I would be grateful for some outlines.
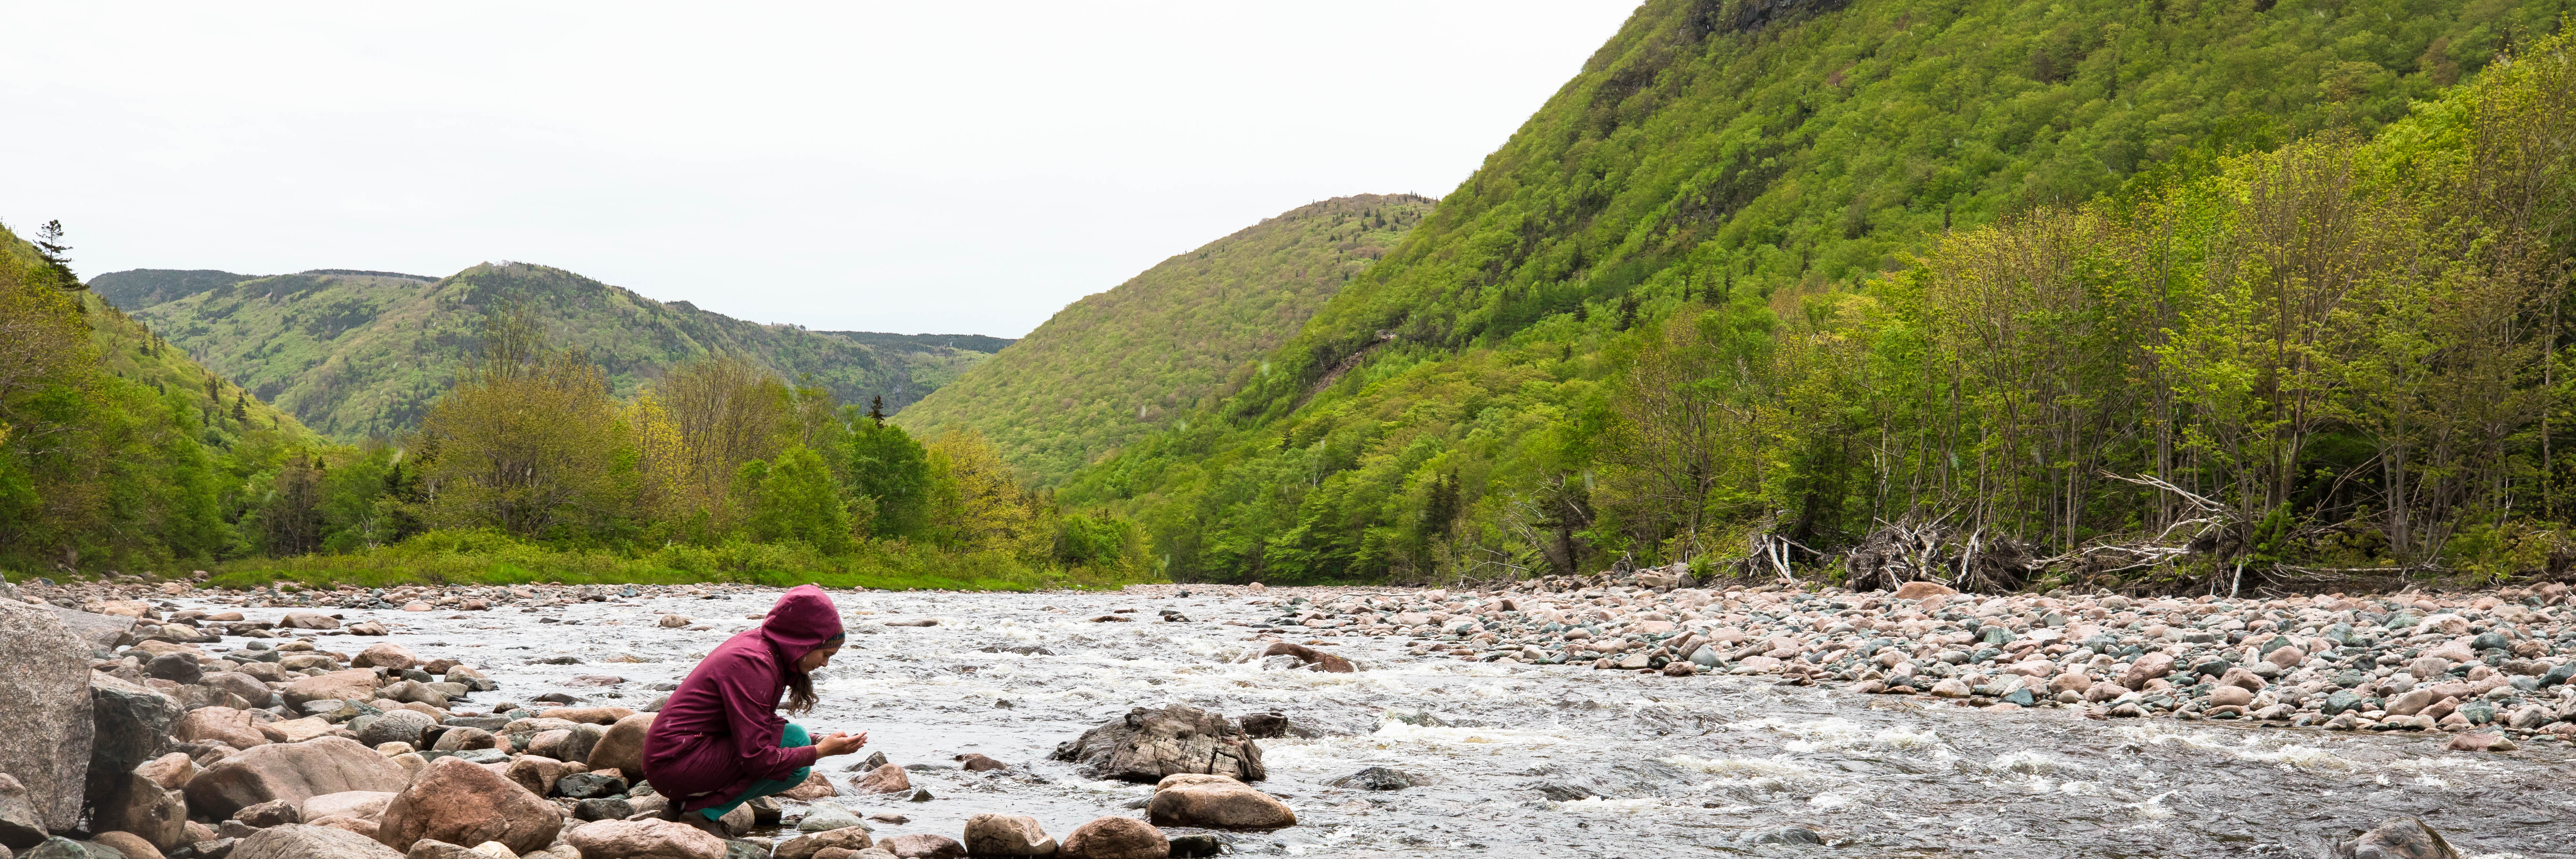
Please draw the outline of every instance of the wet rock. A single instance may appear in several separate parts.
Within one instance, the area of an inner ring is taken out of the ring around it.
[[[628,790],[628,783],[623,777],[597,772],[565,774],[553,782],[553,790],[556,795],[578,800],[613,797],[622,795]]]
[[[966,850],[958,841],[935,834],[917,833],[892,836],[879,841],[875,846],[902,859],[959,859],[967,855]]]
[[[1124,817],[1101,817],[1078,826],[1060,841],[1057,859],[1165,859],[1169,854],[1169,841],[1158,829],[1140,820]]]
[[[1416,786],[1417,782],[1413,777],[1400,771],[1380,766],[1372,766],[1328,782],[1333,787],[1379,791],[1386,790],[1395,790]]]
[[[626,818],[637,813],[635,807],[624,798],[592,798],[579,800],[574,804],[572,815],[575,819],[586,821],[615,820]]]
[[[617,719],[590,748],[585,760],[590,769],[617,769],[625,773],[642,773],[640,756],[643,739],[655,716],[651,713],[637,713]]]
[[[418,748],[424,732],[439,723],[431,716],[411,710],[398,709],[385,712],[357,732],[359,743],[372,747],[392,742],[406,743]]]
[[[890,763],[878,767],[861,778],[854,788],[863,793],[906,793],[913,789],[908,776],[902,767]]]
[[[2243,707],[2251,704],[2253,700],[2253,692],[2236,686],[2222,685],[2213,688],[2207,699],[2210,706],[2230,706]]]
[[[1034,817],[985,813],[970,817],[963,830],[963,844],[966,854],[981,857],[1037,857],[1055,855],[1058,846],[1055,839],[1046,835]]]
[[[2485,732],[2469,732],[2454,735],[2446,746],[2446,749],[2456,751],[2493,752],[2514,751],[2520,747],[2500,734]]]
[[[1215,836],[1207,834],[1196,834],[1174,837],[1169,840],[1169,856],[1175,859],[1195,859],[1218,856],[1222,849],[1222,843]]]
[[[873,845],[871,834],[865,827],[855,825],[812,832],[777,844],[774,854],[775,859],[809,859],[822,851],[834,849],[849,851],[867,850]]]
[[[1220,714],[1177,704],[1158,710],[1138,708],[1057,747],[1054,759],[1078,763],[1089,778],[1152,782],[1177,773],[1206,773],[1253,781],[1266,778],[1258,746],[1242,729]]]
[[[839,790],[823,772],[811,772],[804,782],[777,795],[781,798],[808,801],[823,799],[838,795]]]
[[[583,825],[573,830],[567,840],[586,859],[724,859],[727,847],[724,840],[684,823],[655,819],[635,821],[603,821]]]
[[[182,684],[194,684],[203,674],[202,668],[194,656],[184,653],[172,652],[154,656],[145,665],[143,670],[146,676]]]
[[[452,757],[436,760],[387,804],[376,840],[401,849],[424,837],[455,843],[498,841],[521,853],[542,849],[553,842],[564,821],[561,809],[487,767]]]
[[[2352,840],[2333,845],[2331,855],[2337,859],[2460,859],[2460,854],[2436,831],[2416,818],[2397,818],[2385,822]]]
[[[864,823],[854,814],[845,808],[827,803],[818,803],[811,807],[797,825],[798,830],[804,832],[821,832],[854,827],[865,828]]]
[[[1155,826],[1186,826],[1203,828],[1268,830],[1294,825],[1296,819],[1292,810],[1275,798],[1234,781],[1212,776],[1184,776],[1165,779],[1148,804],[1148,818]]]
[[[1275,642],[1242,661],[1252,662],[1275,656],[1289,656],[1298,660],[1299,666],[1307,670],[1334,673],[1353,673],[1357,668],[1345,658],[1302,645],[1289,642]]]
[[[1739,837],[1739,843],[1748,844],[1790,844],[1813,845],[1823,843],[1823,838],[1814,830],[1801,826],[1792,825],[1749,832]]]
[[[229,852],[229,859],[402,859],[403,854],[364,836],[341,829],[299,824],[263,829],[239,839]]]
[[[13,776],[22,786],[29,806],[49,832],[71,829],[79,818],[95,729],[92,699],[87,692],[91,679],[89,644],[74,634],[53,611],[18,602],[0,602],[0,713],[8,714],[9,730],[0,732],[0,771]]]

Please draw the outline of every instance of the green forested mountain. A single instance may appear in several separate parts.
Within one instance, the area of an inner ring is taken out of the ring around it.
[[[170,572],[175,564],[202,564],[246,547],[242,520],[267,500],[269,481],[283,461],[316,439],[304,427],[229,381],[208,372],[134,320],[79,287],[58,243],[43,248],[0,226],[0,569],[22,574],[109,570]]]
[[[2166,480],[2215,506],[2191,558],[2222,565],[2424,568],[2541,549],[2494,534],[2503,512],[2552,510],[2554,401],[2533,392],[2555,352],[2526,353],[2563,284],[2496,273],[2514,266],[2446,245],[2467,229],[2528,238],[2535,259],[2565,258],[2564,237],[2464,202],[2481,179],[2429,173],[2405,189],[2382,177],[2326,188],[2259,156],[2304,141],[2330,163],[2456,163],[2481,133],[2547,115],[2451,109],[2445,119],[2393,124],[2514,47],[2538,44],[2561,26],[2562,0],[2175,0],[2032,3],[1913,0],[1652,0],[1423,224],[1340,291],[1239,392],[1073,476],[1061,497],[1138,517],[1174,577],[1311,581],[1587,569],[1616,560],[1829,563],[1891,522],[2051,556],[2185,522],[2180,495],[2099,477],[2105,470]],[[2438,269],[2514,285],[2497,320],[2388,316],[2395,308],[2476,306],[2427,294],[2296,305],[2335,323],[2260,318],[2264,301],[2285,307],[2281,261],[2244,250],[2298,238],[2243,231],[2280,211],[2240,208],[2292,185],[2318,200],[2376,199],[2371,210],[2420,213],[2400,231],[2423,269],[2370,269],[2382,281],[2422,280]],[[2513,409],[2480,409],[2485,425],[2431,441],[2395,413],[2459,416],[2463,407],[2329,398],[2370,387],[2358,358],[2313,356],[2250,332],[2292,331],[2360,343],[2360,327],[2442,344],[2435,325],[2503,325],[2519,338],[2487,344],[2524,362],[2482,376]],[[2408,536],[2377,532],[2390,513],[2448,504],[2450,525]],[[2047,242],[2022,230],[2072,219],[2106,224]],[[2539,163],[2519,177],[2562,188],[2568,174]],[[2141,204],[2185,189],[2210,195],[2191,206]],[[2068,267],[2048,290],[2033,260]],[[2547,91],[2514,99],[2570,110]],[[2554,535],[2553,518],[2514,527]]]
[[[429,402],[452,381],[461,361],[476,348],[474,331],[486,312],[513,301],[531,306],[563,346],[581,348],[603,367],[614,392],[622,397],[684,360],[716,353],[736,354],[791,381],[807,378],[849,403],[883,397],[889,411],[907,405],[990,354],[901,334],[865,342],[797,327],[755,324],[699,309],[686,301],[663,303],[560,269],[519,263],[481,264],[440,280],[386,272],[327,270],[261,278],[202,271],[141,270],[100,275],[91,286],[208,367],[237,380],[322,433],[343,439],[395,434],[416,424]]]
[[[949,428],[977,430],[1010,462],[1048,485],[1156,428],[1210,406],[1221,396],[1264,371],[1264,359],[1367,264],[1381,257],[1431,209],[1433,200],[1409,195],[1357,195],[1304,205],[1156,265],[1113,289],[1075,301],[1025,338],[903,412],[897,422],[919,433],[934,434]]]

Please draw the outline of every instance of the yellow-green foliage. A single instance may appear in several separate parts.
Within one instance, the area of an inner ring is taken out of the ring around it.
[[[2152,426],[2179,433],[2165,467],[2214,470],[2193,479],[2246,487],[2237,511],[2294,501],[2303,533],[2385,505],[2358,472],[2380,468],[2368,430],[2299,407],[2298,384],[2239,393],[2281,379],[2227,358],[2247,337],[2185,343],[2197,377],[2155,408],[2230,415],[2194,428],[2127,409],[2149,391],[2137,338],[2157,330],[2137,268],[2104,271],[2102,232],[2074,210],[2095,196],[2253,170],[2226,157],[2391,133],[2414,101],[2481,72],[2508,42],[2534,46],[2560,26],[2555,2],[2396,0],[2257,3],[1652,0],[1422,225],[1341,291],[1226,401],[1139,439],[1063,482],[1069,502],[1139,520],[1176,578],[1336,581],[1595,570],[1628,555],[1641,562],[1743,552],[1743,534],[1784,535],[1827,556],[1888,516],[1948,516],[2056,551],[2162,520],[2144,491],[2098,478],[2088,467],[2131,469],[2158,456]],[[2425,440],[2437,481],[2401,507],[2532,511],[2556,480],[2522,383],[2534,321],[2527,289],[2512,297],[2483,343],[2502,345],[2478,390],[2518,392],[2475,410],[2479,454]],[[1956,261],[2022,252],[2012,288],[1954,291],[1925,302],[1913,279],[1880,280],[1930,253]],[[2309,423],[2296,445],[2246,407],[2283,405]],[[2190,312],[2205,316],[2272,293],[2229,286]],[[2021,226],[1945,250],[1942,239],[2008,220]],[[2483,293],[2466,283],[2412,294],[2439,302]],[[2482,463],[2487,489],[2466,492],[2467,463]],[[2411,562],[2440,534],[2419,520]],[[2416,208],[2465,216],[2436,196],[2417,196]],[[1683,371],[1639,388],[1638,367]],[[1437,522],[1452,485],[1463,520]],[[1979,344],[2001,322],[2023,339]],[[1697,402],[1661,405],[1642,395],[1671,391]],[[2235,533],[2229,557],[2256,551]],[[2434,343],[2465,332],[2420,329]],[[1676,456],[1683,439],[1711,455]]]
[[[991,441],[1004,461],[1044,486],[1159,427],[1206,405],[1260,372],[1264,358],[1365,265],[1381,256],[1430,210],[1433,201],[1408,195],[1359,195],[1305,205],[1161,263],[1109,291],[1085,297],[1062,310],[1037,330],[895,416],[896,423],[930,438],[952,428],[974,429]]]

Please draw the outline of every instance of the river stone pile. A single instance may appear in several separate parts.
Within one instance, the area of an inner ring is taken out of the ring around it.
[[[1679,570],[1650,570],[1626,578],[1553,578],[1482,591],[1434,590],[1288,597],[1270,602],[1281,616],[1263,629],[1329,637],[1343,634],[1411,636],[1417,656],[1544,665],[1576,664],[1685,677],[1707,672],[1778,677],[1797,684],[1838,683],[1856,691],[1929,696],[1987,708],[2080,707],[2097,716],[2244,719],[2340,730],[2487,730],[2454,746],[2511,749],[2513,737],[2576,738],[2576,616],[2564,583],[2466,594],[2410,593],[2365,597],[2334,595],[2270,599],[2136,598],[2107,594],[1969,595],[1929,582],[1910,583],[1896,592],[1784,589],[1776,585],[1689,587]]]
[[[993,855],[1084,859],[1213,855],[1216,843],[1202,835],[1173,840],[1135,817],[1103,817],[1054,840],[1032,818],[985,814],[969,822],[961,840],[927,833],[873,839],[866,824],[821,802],[781,841],[741,838],[756,823],[781,824],[782,808],[771,799],[745,804],[708,831],[662,818],[669,804],[642,779],[641,745],[655,714],[623,708],[475,702],[500,687],[474,666],[365,638],[389,633],[380,623],[347,623],[331,609],[534,612],[582,601],[728,594],[745,586],[555,586],[226,591],[124,576],[115,581],[57,584],[42,579],[0,590],[0,708],[18,724],[0,735],[0,859],[498,859],[720,859],[772,855],[786,859],[883,859]],[[1182,709],[1138,719],[1138,730],[1096,732],[1095,744],[1133,779],[1155,781],[1174,755],[1193,755],[1203,771],[1215,750],[1230,750],[1228,773],[1259,779],[1258,747],[1225,716]],[[1286,805],[1235,780],[1201,775],[1205,782],[1167,785],[1156,815],[1187,825],[1263,830],[1295,823]],[[780,798],[815,802],[843,791],[819,772]],[[226,609],[181,608],[178,597],[226,604]],[[969,770],[1009,767],[975,755]],[[904,768],[878,761],[898,779]]]

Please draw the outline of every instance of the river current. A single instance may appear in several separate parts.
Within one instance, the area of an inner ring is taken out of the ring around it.
[[[1183,703],[1230,715],[1278,711],[1322,736],[1260,740],[1270,778],[1257,785],[1293,806],[1300,824],[1270,833],[1223,833],[1236,853],[1311,856],[1708,856],[2308,857],[2389,817],[2420,816],[2469,856],[2576,857],[2576,767],[2567,745],[2541,741],[2507,754],[2443,751],[2446,735],[2345,733],[2165,719],[2088,720],[2075,708],[2004,713],[1743,676],[1666,677],[1661,674],[1408,656],[1401,637],[1334,636],[1296,628],[1258,635],[1276,600],[1348,590],[1154,587],[1107,593],[833,592],[853,634],[818,686],[824,705],[794,720],[818,732],[861,731],[935,800],[850,795],[831,800],[862,814],[902,814],[905,824],[872,823],[879,836],[923,831],[956,837],[967,817],[984,811],[1031,815],[1057,837],[1093,817],[1134,812],[1151,787],[1089,780],[1048,756],[1056,745],[1133,708]],[[502,690],[474,696],[483,705],[561,690],[595,704],[643,707],[725,637],[754,625],[778,591],[674,597],[654,588],[639,598],[470,613],[340,610],[347,620],[383,619],[413,652],[484,667]],[[1308,643],[1355,660],[1365,670],[1336,675],[1235,661],[1271,639]],[[1328,783],[1373,765],[1406,772],[1422,785],[1398,790],[1345,789]],[[1007,771],[965,773],[953,760],[975,752],[1012,764]],[[862,755],[825,760],[820,769],[845,786]],[[658,627],[662,615],[681,614],[707,630]],[[364,639],[324,639],[324,648],[354,651]],[[612,687],[580,683],[603,674],[624,679]]]

